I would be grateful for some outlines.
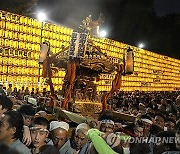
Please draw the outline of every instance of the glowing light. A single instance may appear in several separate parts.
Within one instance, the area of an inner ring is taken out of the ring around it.
[[[143,42],[142,44],[141,42],[138,47],[141,48],[145,47],[144,46]]]
[[[45,21],[47,18],[45,13],[43,12],[39,12],[37,15],[38,20],[43,21]]]
[[[99,33],[100,37],[106,37],[107,36],[107,32],[105,30],[101,30]]]

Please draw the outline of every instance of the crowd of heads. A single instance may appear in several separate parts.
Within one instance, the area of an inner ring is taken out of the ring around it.
[[[161,153],[176,152],[180,151],[180,91],[168,92],[141,92],[137,91],[133,92],[122,92],[116,93],[113,97],[108,100],[108,105],[111,110],[103,112],[95,118],[88,119],[82,123],[76,124],[71,121],[57,117],[53,117],[51,112],[29,103],[26,97],[27,95],[37,101],[42,97],[49,97],[49,93],[44,90],[43,93],[38,92],[33,89],[30,91],[26,88],[22,88],[18,94],[18,89],[12,90],[11,84],[5,92],[1,85],[0,92],[0,149],[1,153],[26,154],[50,153],[54,154],[58,153],[63,154],[94,154],[98,153],[103,154],[123,153],[128,154],[143,153],[141,154],[152,153],[159,154]],[[124,116],[116,116],[119,113]],[[50,114],[53,118],[49,118]]]

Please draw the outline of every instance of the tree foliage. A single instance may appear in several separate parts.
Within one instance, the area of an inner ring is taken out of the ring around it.
[[[112,0],[111,3],[107,1],[103,6],[107,22],[105,23],[112,23],[106,27],[113,27],[110,32],[110,36],[111,38],[131,45],[138,46],[138,43],[141,42],[145,43],[145,47],[146,49],[173,57],[180,58],[180,54],[178,54],[180,48],[180,44],[177,42],[180,42],[180,30],[179,26],[180,20],[176,14],[168,15],[164,17],[158,17],[153,7],[153,0],[143,1],[145,0],[135,0],[137,1],[129,0],[122,0],[120,1],[116,0]]]
[[[0,0],[0,9],[3,10],[18,14],[24,15],[28,15],[28,13],[30,13],[33,8],[37,3],[37,0]]]

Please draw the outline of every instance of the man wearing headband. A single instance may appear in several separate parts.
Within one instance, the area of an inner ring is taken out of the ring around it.
[[[55,147],[59,149],[59,153],[66,154],[73,154],[74,150],[71,147],[69,139],[68,140],[67,135],[69,128],[69,124],[65,122],[61,121],[62,122],[56,121],[52,121],[50,124],[50,133],[52,141]],[[52,143],[47,143],[50,144]]]
[[[35,111],[31,105],[22,105],[17,111],[22,114],[23,118],[24,124],[25,125],[29,127],[31,124],[35,114]]]
[[[89,151],[89,147],[90,143],[88,142],[88,138],[86,136],[87,133],[89,129],[90,129],[88,124],[84,123],[79,124],[76,128],[75,133],[73,137],[72,144],[72,146],[75,151],[75,153],[82,154],[90,153],[87,151]]]
[[[23,118],[24,124],[23,129],[24,127],[23,133],[24,131],[23,136],[23,140],[22,140],[25,145],[29,146],[31,143],[31,139],[29,127],[32,123],[33,117],[34,119],[35,111],[31,105],[23,105],[17,110],[20,114],[21,112],[21,114]]]
[[[156,136],[152,134],[152,132],[153,122],[151,117],[145,114],[146,115],[142,115],[141,118],[141,120],[143,124],[143,137],[147,137],[148,138],[147,142],[150,143],[148,145],[151,152],[153,152],[155,144],[152,142],[151,143],[151,138],[153,138]]]
[[[57,150],[54,146],[48,145],[46,145],[46,138],[47,138],[49,133],[48,128],[49,130],[49,124],[48,120],[42,117],[38,117],[36,118],[35,118],[32,124],[32,127],[30,129],[31,133],[32,143],[34,147],[32,150],[32,153],[35,154],[41,154],[39,153],[47,154],[45,153],[50,154],[59,154],[58,148]]]
[[[107,133],[113,133],[114,132],[115,124],[113,120],[113,113],[110,111],[106,111],[102,113],[99,119],[101,124],[100,125],[100,131]]]
[[[114,122],[113,121],[108,119],[103,119],[105,120],[101,120],[100,130],[103,132],[107,132],[111,133],[114,132]]]
[[[154,124],[158,126],[158,127],[162,129],[163,132],[165,125],[165,116],[161,113],[156,113],[155,116],[154,121],[155,119],[155,123]]]
[[[153,123],[151,119],[152,118],[147,115],[143,115],[141,116],[141,120],[143,124],[144,129],[143,127],[144,134],[143,135],[144,137],[148,137],[150,134],[151,128]]]

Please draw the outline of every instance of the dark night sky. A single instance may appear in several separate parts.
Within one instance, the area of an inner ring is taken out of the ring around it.
[[[67,24],[66,25],[71,27],[75,25],[80,22],[82,18],[90,14],[92,14],[94,18],[97,18],[99,13],[104,11],[103,7],[103,3],[106,3],[110,5],[113,4],[116,9],[119,7],[119,10],[121,6],[120,2],[123,0],[38,0],[37,10],[40,9],[47,11],[47,14],[49,14],[49,20],[63,24]],[[180,0],[144,0],[147,1],[154,1],[153,3],[153,7],[155,11],[158,16],[164,16],[170,13],[176,13],[180,14]],[[118,21],[118,15],[110,17]],[[109,14],[110,16],[113,11],[114,10],[110,10]],[[116,5],[115,3],[117,3],[117,7]],[[135,6],[133,7],[136,7],[136,3]]]
[[[48,17],[48,21],[54,23],[63,25],[72,28],[76,28],[80,25],[82,20],[86,17],[91,14],[93,19],[97,19],[101,11],[105,17],[105,21],[101,27],[108,31],[108,38],[109,38],[132,45],[138,46],[138,43],[142,41],[146,43],[144,48],[148,50],[157,52],[166,55],[180,59],[180,53],[179,55],[180,47],[180,31],[178,27],[180,27],[180,0],[37,0],[37,3],[31,11],[32,12],[36,12],[42,10],[46,13]],[[0,0],[0,10],[3,6],[2,3],[7,3],[9,1],[12,5],[12,0],[4,1],[5,0]],[[168,14],[177,14],[172,16]],[[14,3],[18,3],[15,0]],[[10,9],[9,11],[14,12]]]
[[[77,19],[81,18],[81,16],[89,14],[97,14],[98,12],[102,12],[103,9],[102,9],[100,5],[102,5],[103,1],[103,0],[38,0],[39,1],[37,7],[37,8],[44,9],[51,14],[55,13],[56,15],[58,14],[61,16],[60,14],[66,15],[63,17],[68,17],[69,15],[74,16],[76,16],[76,20]],[[154,2],[153,6],[158,16],[162,16],[166,15],[170,13],[179,13],[180,15],[180,0],[154,0]],[[104,0],[105,1],[122,1],[120,0]],[[112,18],[117,18],[116,16],[112,16]],[[153,1],[151,0],[145,0],[148,1]],[[73,20],[71,19],[66,19],[69,20]],[[113,7],[117,7],[119,6],[115,6]],[[58,11],[59,13],[56,12]]]
[[[154,5],[156,11],[159,16],[165,15],[169,13],[180,13],[180,0],[155,0]]]
[[[153,51],[173,57],[180,58],[178,52],[180,49],[180,45],[177,45],[180,40],[176,39],[177,35],[173,30],[174,29],[172,25],[168,28],[169,25],[167,23],[171,24],[173,22],[170,20],[166,22],[167,26],[161,29],[161,26],[158,21],[153,21],[153,23],[148,14],[146,14],[145,10],[154,10],[158,18],[174,13],[180,15],[180,0],[118,0],[39,0],[36,8],[40,9],[44,9],[47,13],[49,17],[49,21],[58,23],[69,27],[74,28],[78,27],[83,19],[90,14],[91,14],[94,19],[97,19],[101,11],[105,16],[105,21],[102,26],[104,28],[108,31],[108,37],[112,39],[126,43],[131,45],[138,46],[138,43],[142,41],[145,43],[145,49]],[[131,24],[135,26],[128,29],[127,27]],[[131,37],[134,33],[137,36]],[[157,39],[156,35],[161,37]],[[157,34],[155,35],[152,38],[152,34]],[[159,29],[156,32],[155,29]],[[168,35],[172,33],[172,36]],[[171,42],[171,44],[167,43]],[[144,25],[144,27],[141,26]],[[179,48],[179,50],[176,49]]]

